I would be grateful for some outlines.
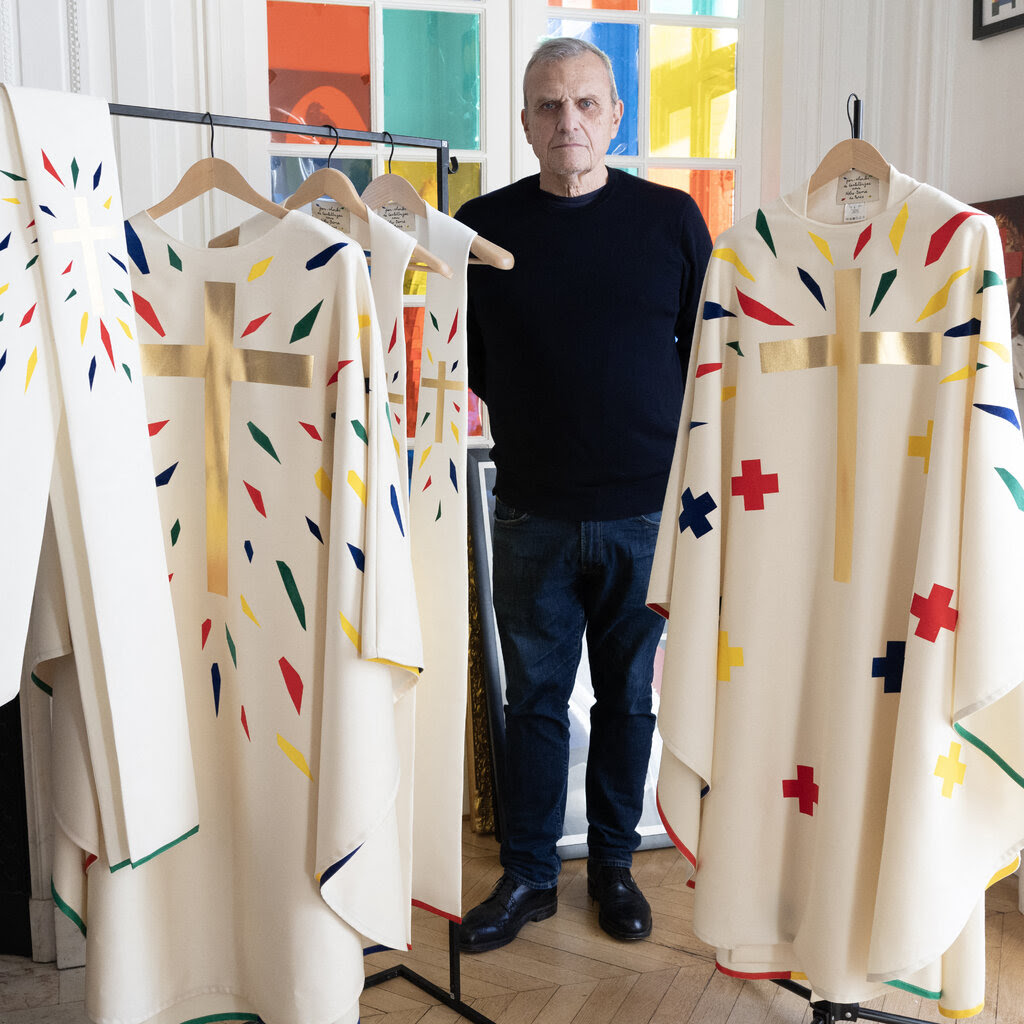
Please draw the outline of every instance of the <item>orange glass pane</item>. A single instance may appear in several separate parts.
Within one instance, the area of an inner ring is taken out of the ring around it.
[[[548,6],[583,9],[603,10],[638,11],[638,0],[548,0]]]
[[[406,339],[407,361],[406,429],[407,437],[411,439],[415,436],[415,428],[417,423],[418,397],[418,387],[422,350],[422,342],[425,313],[424,307],[408,307],[404,308],[404,323]]]
[[[707,223],[712,239],[716,239],[724,230],[732,225],[734,216],[735,171],[731,170],[703,170],[679,168],[651,168],[647,177],[652,181],[688,192],[696,202]]]
[[[269,90],[271,119],[309,125],[333,125],[340,129],[369,130],[370,110],[369,11],[367,7],[268,0],[267,13]],[[274,133],[272,141],[333,144],[332,139]]]

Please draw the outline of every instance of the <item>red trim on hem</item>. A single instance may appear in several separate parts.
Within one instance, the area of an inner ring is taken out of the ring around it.
[[[417,899],[413,898],[411,901],[412,906],[422,909],[448,920],[456,924],[461,924],[462,920],[461,916],[452,915]]]
[[[788,980],[792,978],[792,971],[764,972],[742,972],[733,970],[725,967],[716,960],[715,966],[717,970],[728,976],[741,979],[757,980],[783,979]]]
[[[668,621],[670,617],[668,610],[661,605],[656,603],[648,603],[647,607],[654,611]]]
[[[685,845],[679,838],[668,822],[660,802],[660,796],[656,789],[656,804],[659,815],[669,837],[682,854],[690,863],[696,871],[696,857]]]

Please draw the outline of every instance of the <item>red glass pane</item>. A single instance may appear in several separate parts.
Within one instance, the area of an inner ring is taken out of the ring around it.
[[[269,0],[267,7],[269,84],[271,119],[311,125],[333,125],[340,129],[369,130],[370,110],[369,8],[365,7]],[[272,141],[334,143],[331,139],[274,133]]]

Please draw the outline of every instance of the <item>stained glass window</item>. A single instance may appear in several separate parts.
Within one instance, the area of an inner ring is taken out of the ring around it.
[[[299,157],[275,155],[271,155],[271,184],[272,198],[275,203],[282,203],[298,189],[304,179],[314,172],[327,166],[327,157]],[[369,159],[335,158],[331,162],[331,166],[348,176],[357,191],[361,193],[373,175],[372,164]]]
[[[638,11],[638,0],[549,0],[549,6],[581,9]]]
[[[651,29],[651,88],[650,151],[652,156],[669,157],[732,159],[736,154],[735,98],[736,94],[736,30],[654,25]]]
[[[331,124],[339,128],[369,130],[370,108],[369,9],[365,7],[269,0],[267,7],[270,112],[272,120],[314,125]],[[274,133],[274,142],[332,143],[332,139]]]
[[[734,18],[738,16],[738,0],[651,0],[651,12],[657,14],[667,14]]]
[[[582,38],[604,51],[611,58],[618,94],[624,105],[624,114],[616,136],[612,140],[607,153],[614,156],[636,156],[639,152],[639,25],[626,23],[606,23],[556,18],[550,18],[547,25],[548,36]]]
[[[703,214],[713,240],[733,223],[734,213],[735,172],[731,170],[709,170],[678,168],[651,168],[647,176],[651,181],[681,189],[689,193],[697,203]]]
[[[447,139],[452,149],[480,149],[480,36],[479,15],[433,11],[385,9],[383,13],[383,41],[384,127],[392,133]]]

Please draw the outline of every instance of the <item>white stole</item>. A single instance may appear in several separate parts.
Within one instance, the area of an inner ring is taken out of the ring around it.
[[[116,166],[108,112],[101,99],[7,87],[2,100],[0,250],[0,433],[7,440],[0,455],[5,491],[0,506],[0,541],[5,583],[0,593],[0,700],[10,699],[18,690],[51,476],[55,523],[91,757],[100,802],[104,854],[110,864],[138,863],[194,830],[198,817],[181,673],[147,433]],[[29,641],[24,677],[31,678],[40,660],[69,653],[62,609],[42,613]]]

